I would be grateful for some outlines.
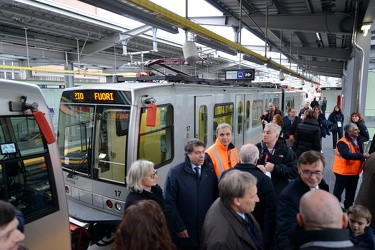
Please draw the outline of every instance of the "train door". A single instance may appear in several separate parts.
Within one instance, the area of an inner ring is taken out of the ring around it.
[[[210,96],[195,96],[194,99],[194,108],[195,116],[194,114],[195,119],[194,124],[195,124],[194,131],[194,137],[201,140],[203,142],[204,142],[207,147],[211,145],[215,141],[212,141],[213,136],[212,136],[212,132],[208,130],[208,124],[212,124],[208,122],[208,111],[209,105],[211,102],[212,96],[208,95]],[[215,135],[215,131],[214,130],[213,134],[214,136]],[[211,134],[211,136],[208,135]]]
[[[129,119],[130,115],[128,111],[117,109],[108,109],[103,112],[103,117],[101,120],[101,136],[100,134],[101,143],[100,147],[102,147],[105,151],[100,153],[98,157],[99,161],[105,163],[102,167],[99,176],[101,178],[122,183],[126,182],[125,181],[125,161],[126,163],[125,154],[125,149],[126,147],[129,123]]]
[[[233,130],[234,135],[233,142],[236,147],[239,148],[245,143],[245,136],[249,129],[250,110],[250,103],[251,95],[236,95],[235,100],[235,108]]]

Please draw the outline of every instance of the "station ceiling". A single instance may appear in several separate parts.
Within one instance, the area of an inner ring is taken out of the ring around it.
[[[91,15],[49,0],[0,0],[0,59],[15,61],[20,65],[27,66],[63,65],[68,62],[83,68],[98,68],[110,72],[129,70],[133,71],[137,68],[143,68],[136,62],[167,58],[183,58],[181,45],[158,37],[155,44],[153,37],[144,33],[155,28],[177,34],[179,25],[164,17],[158,12],[138,4],[149,1],[137,1],[113,0],[109,1],[93,0],[81,0],[81,1],[142,22],[146,25],[130,31],[122,25],[115,24]],[[359,29],[363,23],[372,22],[375,14],[375,1],[365,0],[358,1],[342,0],[274,0],[270,1],[256,0],[206,0],[224,14],[215,20],[222,20],[224,25],[233,27],[242,26],[260,38],[268,41],[267,51],[281,52],[294,63],[300,65],[301,70],[309,71],[315,74],[341,78],[345,67],[353,52],[352,39],[354,24]],[[226,69],[238,67],[224,58],[203,58],[195,66],[177,65],[178,60],[173,61],[174,67],[189,74],[211,70],[217,72],[220,78]],[[237,46],[233,46],[200,34],[196,38],[198,43],[223,51],[237,53]],[[375,69],[375,41],[371,51],[370,68]],[[262,56],[256,57],[250,55],[245,58],[260,64],[264,63]],[[202,17],[196,20],[203,21]]]

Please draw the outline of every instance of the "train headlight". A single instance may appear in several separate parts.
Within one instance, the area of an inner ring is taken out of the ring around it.
[[[116,210],[121,211],[122,209],[122,205],[121,204],[116,202],[115,205]]]
[[[113,208],[113,204],[112,201],[108,200],[107,199],[106,204],[108,208]]]

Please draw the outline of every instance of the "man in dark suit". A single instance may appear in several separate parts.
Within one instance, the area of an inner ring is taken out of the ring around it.
[[[259,150],[255,145],[251,144],[246,144],[241,147],[239,152],[240,156],[240,162],[235,167],[223,172],[222,177],[223,178],[225,174],[233,170],[238,170],[250,173],[258,179],[257,184],[258,196],[260,200],[252,213],[255,218],[259,224],[262,230],[264,246],[264,249],[271,249],[272,244],[274,240],[276,223],[276,211],[277,203],[276,196],[273,184],[270,177],[265,174],[256,164],[259,157]]]
[[[284,188],[279,197],[277,212],[277,224],[276,228],[277,240],[277,249],[289,249],[290,245],[288,238],[288,234],[293,232],[299,229],[296,217],[299,211],[299,205],[301,197],[310,190],[321,189],[329,192],[329,187],[323,179],[325,163],[324,155],[320,152],[312,150],[302,153],[298,160],[298,170],[299,176],[293,181],[288,184],[288,186]]]
[[[259,200],[257,193],[256,178],[248,172],[233,170],[226,174],[223,179],[219,182],[219,189],[220,197],[212,205],[206,215],[203,227],[201,249],[204,250],[229,249],[239,249],[258,250],[263,249],[262,234],[259,225],[251,213],[254,209],[256,204]]]

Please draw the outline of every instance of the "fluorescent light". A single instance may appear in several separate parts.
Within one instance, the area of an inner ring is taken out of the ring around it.
[[[368,34],[368,30],[371,28],[372,22],[368,22],[370,23],[363,23],[361,27],[361,29],[363,32],[363,36],[366,36]]]

